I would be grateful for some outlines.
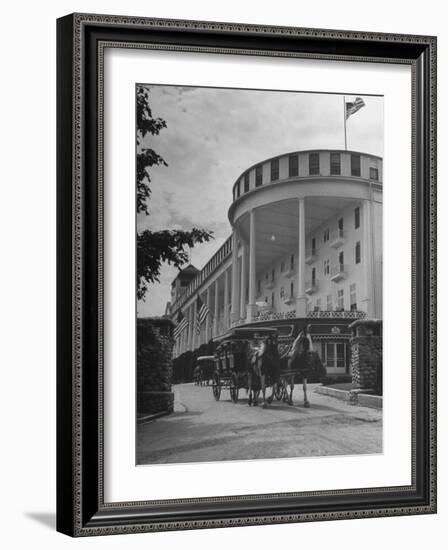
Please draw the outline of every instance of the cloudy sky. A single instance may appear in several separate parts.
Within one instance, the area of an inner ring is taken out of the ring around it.
[[[138,215],[137,222],[138,229],[190,229],[194,226],[214,231],[215,239],[211,242],[196,246],[191,251],[191,262],[200,270],[231,233],[227,213],[232,197],[232,186],[240,174],[249,166],[269,157],[296,150],[318,148],[344,148],[343,115],[343,99],[341,95],[328,94],[166,86],[149,84],[152,116],[164,118],[168,126],[157,136],[151,136],[146,142],[167,161],[169,167],[155,167],[151,169],[151,183],[150,216]],[[358,96],[363,97],[366,106],[347,120],[347,148],[383,156],[383,98],[366,96],[356,90],[353,96],[346,96],[347,102]],[[171,282],[178,272],[176,268],[164,265],[161,272],[160,283],[152,286],[144,301],[138,302],[138,316],[162,315],[170,295]]]

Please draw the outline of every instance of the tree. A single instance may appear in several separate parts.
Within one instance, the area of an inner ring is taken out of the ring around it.
[[[192,248],[196,244],[208,241],[214,237],[212,231],[194,228],[189,231],[181,230],[167,230],[157,231],[145,230],[137,236],[137,299],[144,299],[150,283],[158,282],[162,263],[166,262],[180,269],[188,260],[188,254],[184,247]],[[149,134],[156,137],[162,129],[167,127],[165,120],[161,118],[154,118],[150,106],[150,89],[146,86],[138,86],[137,93],[136,118],[137,122],[137,156],[136,167],[137,189],[137,212],[149,215],[148,204],[151,192],[150,185],[151,181],[149,169],[156,165],[168,166],[165,160],[151,148],[146,146],[145,138]]]

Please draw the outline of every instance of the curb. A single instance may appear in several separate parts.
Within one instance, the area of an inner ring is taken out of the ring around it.
[[[324,395],[328,396],[344,401],[350,402],[350,395],[349,391],[345,390],[338,389],[325,386],[318,386],[315,390],[315,392]]]
[[[382,410],[383,406],[383,397],[381,396],[374,395],[363,393],[356,394],[356,402],[352,403],[352,393],[348,390],[343,390],[329,387],[325,386],[318,386],[314,392],[331,397],[350,403],[360,406]]]
[[[160,412],[140,417],[137,418],[137,424],[144,424],[152,421],[161,417],[169,415],[173,411],[162,411]]]

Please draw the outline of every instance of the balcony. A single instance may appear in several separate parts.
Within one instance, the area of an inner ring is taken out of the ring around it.
[[[342,311],[344,310],[336,311],[321,310],[319,311],[311,311],[307,313],[307,317],[311,318],[330,319],[350,319],[354,320],[366,318],[366,312],[357,310],[353,311]]]
[[[256,316],[250,323],[256,322],[275,321],[279,320],[294,319],[296,318],[296,310],[285,312],[279,312],[275,313],[271,312],[259,312]]]
[[[330,243],[330,247],[337,249],[338,248],[342,246],[345,242],[344,230],[338,229],[337,232],[336,236]]]
[[[270,281],[265,284],[265,288],[271,290],[269,289],[273,289],[275,286],[275,279],[271,279]]]
[[[331,268],[331,281],[336,282],[337,282],[346,278],[346,266],[343,264],[338,264],[338,265]]]
[[[294,265],[290,265],[288,269],[284,272],[284,276],[288,278],[292,278],[295,274],[295,267]]]
[[[286,305],[293,305],[291,304],[295,303],[295,296],[293,295],[287,295],[285,296],[284,296],[283,300]]]
[[[317,260],[317,253],[316,249],[311,249],[307,251],[305,259],[305,263],[309,265],[313,263]]]
[[[305,293],[309,295],[314,293],[317,292],[318,288],[318,285],[316,281],[314,280],[307,282],[305,286]]]

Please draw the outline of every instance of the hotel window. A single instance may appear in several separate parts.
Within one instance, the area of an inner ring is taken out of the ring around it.
[[[314,311],[320,311],[321,309],[321,300],[320,298],[316,300],[316,304],[314,308]]]
[[[311,241],[311,253],[314,255],[316,251],[316,238],[313,237]]]
[[[352,311],[356,311],[357,309],[356,290],[356,284],[354,283],[350,285],[350,310]]]
[[[282,261],[281,264],[281,272],[282,274],[285,270],[285,261]]]
[[[361,263],[361,243],[358,241],[355,246],[355,263],[357,264]]]
[[[330,235],[330,230],[328,228],[324,231],[323,236],[323,242],[325,242],[329,241]]]
[[[331,260],[328,259],[324,260],[323,267],[324,275],[329,275],[330,273],[330,261]]]
[[[353,176],[360,177],[361,173],[360,159],[360,155],[358,154],[352,154],[351,157],[351,175]]]
[[[265,281],[267,282],[269,279],[269,275],[267,272],[265,275]]]
[[[341,266],[343,266],[344,262],[344,253],[345,252],[341,251],[338,256],[339,264]]]
[[[326,342],[322,342],[322,361],[326,366],[328,368],[345,368],[346,364],[346,347],[344,343]]]
[[[327,295],[327,311],[332,311],[333,309],[333,302],[332,295]]]
[[[293,270],[294,268],[294,263],[295,259],[294,255],[291,255],[290,260],[290,269]]]
[[[258,187],[262,185],[263,181],[263,174],[262,176],[263,170],[262,165],[260,165],[256,167],[255,180],[256,180],[255,183],[256,187]]]
[[[271,282],[274,282],[275,278],[275,269],[272,269],[271,276]]]
[[[360,208],[358,207],[354,209],[354,223],[355,229],[358,229],[360,226]]]
[[[272,292],[271,299],[271,305],[273,309],[274,307],[274,292]]]
[[[294,283],[295,282],[291,281],[290,286],[290,296],[293,297],[294,295]]]
[[[284,291],[284,287],[281,287],[280,290],[280,298],[283,299],[285,294]]]
[[[378,181],[379,177],[378,168],[374,167],[370,167],[370,179],[373,180]]]
[[[342,233],[344,225],[343,220],[343,218],[339,218],[338,221],[338,229],[340,233]]]
[[[261,291],[261,281],[262,280],[258,279],[257,284],[257,290],[259,294]]]
[[[333,175],[340,175],[341,173],[341,160],[340,153],[330,153],[330,174]]]
[[[277,158],[278,159],[273,159],[271,162],[271,181],[274,181],[279,179],[279,159]]]
[[[290,155],[289,158],[289,177],[293,177],[298,176],[299,171],[298,170],[298,155],[296,154],[294,155]]]
[[[246,194],[249,190],[249,173],[247,172],[244,176],[244,191]]]
[[[343,311],[344,309],[344,291],[343,289],[339,289],[337,292],[337,310],[339,311]]]
[[[320,174],[320,170],[319,153],[309,153],[309,175],[318,175]]]
[[[239,180],[236,186],[236,195],[238,199],[240,196],[240,183]]]
[[[314,286],[316,282],[316,269],[314,266],[312,269],[312,285]]]

